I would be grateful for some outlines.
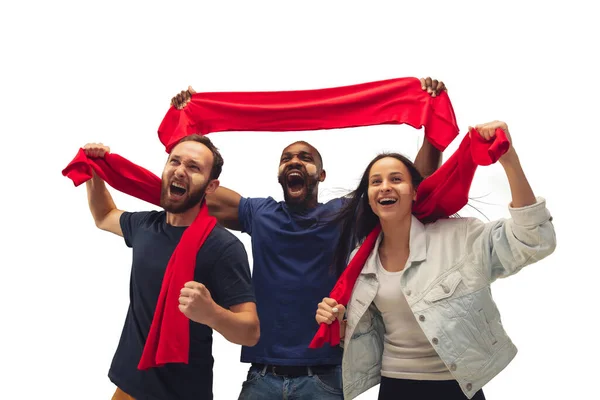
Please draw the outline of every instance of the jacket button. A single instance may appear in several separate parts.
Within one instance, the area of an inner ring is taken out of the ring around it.
[[[466,387],[467,391],[471,391],[472,389],[472,385],[471,383],[467,383]]]
[[[439,341],[437,340],[439,339],[434,337],[432,340],[432,343],[435,345],[437,345]]]
[[[452,371],[456,371],[457,367],[456,364],[452,363],[450,366],[450,370]]]
[[[446,294],[450,293],[450,288],[447,286],[443,285],[442,288],[443,286],[443,290]]]
[[[406,293],[407,296],[410,296],[412,292],[410,291],[412,290],[407,290]]]
[[[425,316],[424,315],[420,315],[419,318],[419,319],[421,322],[425,321]]]

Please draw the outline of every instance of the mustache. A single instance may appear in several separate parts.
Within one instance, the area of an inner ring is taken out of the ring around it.
[[[169,179],[166,180],[166,183],[168,186],[174,183],[176,183],[188,188],[188,181],[184,179],[178,179],[174,176]]]
[[[282,175],[286,175],[291,171],[295,171],[300,172],[303,176],[309,175],[304,167],[290,166],[291,167],[287,167],[283,170]]]

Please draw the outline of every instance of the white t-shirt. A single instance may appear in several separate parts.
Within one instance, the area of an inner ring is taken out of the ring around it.
[[[453,377],[428,340],[416,320],[401,289],[400,281],[403,271],[395,272],[390,272],[384,269],[377,255],[377,275],[379,283],[379,288],[374,301],[382,315],[385,327],[384,346],[381,375],[388,378],[422,380],[453,380]]]

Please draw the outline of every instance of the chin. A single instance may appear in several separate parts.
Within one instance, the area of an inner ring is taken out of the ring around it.
[[[395,222],[403,220],[407,218],[410,218],[411,214],[399,211],[390,211],[392,210],[388,211],[379,212],[378,216],[381,221],[390,222]]]

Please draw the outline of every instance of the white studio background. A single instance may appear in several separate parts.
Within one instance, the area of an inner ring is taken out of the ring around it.
[[[582,1],[556,2],[375,2],[293,2],[110,1],[6,1],[0,7],[0,130],[3,140],[2,239],[0,293],[2,337],[0,341],[0,399],[109,399],[115,389],[106,376],[126,316],[131,254],[122,239],[96,229],[88,210],[84,186],[77,188],[60,172],[85,142],[98,141],[159,175],[167,157],[155,134],[173,96],[189,84],[199,91],[243,91],[323,88],[405,76],[433,76],[446,82],[462,133],[444,154],[447,160],[470,125],[498,119],[506,121],[534,192],[546,198],[553,215],[559,243],[555,254],[513,277],[494,284],[494,292],[506,329],[520,350],[515,360],[485,388],[487,399],[596,399],[599,354],[594,326],[598,313],[597,205],[592,197],[598,140],[597,47],[600,35],[594,11]],[[369,160],[381,150],[399,150],[414,159],[423,133],[405,126],[380,126],[331,131],[283,133],[216,133],[210,135],[226,158],[221,183],[247,196],[283,196],[275,177],[282,147],[297,139],[306,139],[321,151],[328,175],[320,193],[322,202],[353,188]],[[236,399],[248,366],[239,362],[240,348],[215,333],[215,400]],[[470,196],[482,198],[472,203],[492,219],[508,216],[509,189],[499,164],[478,170]],[[147,203],[112,191],[118,207],[131,211],[152,209]],[[360,400],[377,399],[377,387],[360,396]],[[249,250],[249,237],[238,234]],[[462,215],[478,215],[468,207]]]

